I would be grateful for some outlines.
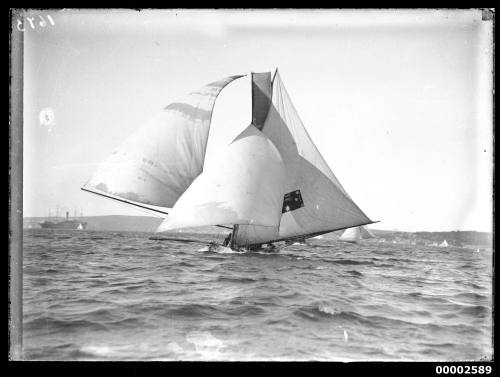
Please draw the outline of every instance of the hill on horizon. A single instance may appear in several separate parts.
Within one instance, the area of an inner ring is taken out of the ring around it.
[[[374,229],[370,228],[376,237],[384,239],[391,242],[394,240],[403,240],[413,241],[418,240],[430,243],[441,243],[444,239],[451,245],[457,246],[468,245],[486,246],[492,247],[493,238],[490,232],[463,231],[435,232],[412,232]],[[161,218],[152,216],[107,215],[102,216],[90,216],[78,217],[77,219],[87,222],[87,230],[118,231],[155,232],[162,220]],[[189,228],[168,233],[192,233],[215,234],[226,233],[230,230],[212,226],[209,227]],[[35,228],[39,227],[40,222],[46,220],[54,221],[54,218],[40,217],[25,217],[23,220],[23,228],[30,226]],[[324,235],[325,238],[336,238],[344,231],[335,231]]]

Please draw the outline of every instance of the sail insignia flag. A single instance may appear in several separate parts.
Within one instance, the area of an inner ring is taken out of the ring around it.
[[[304,205],[304,204],[300,190],[296,190],[285,194],[284,197],[282,212],[283,213],[292,211],[305,206]]]

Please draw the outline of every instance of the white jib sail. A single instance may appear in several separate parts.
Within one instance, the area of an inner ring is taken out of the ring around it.
[[[98,169],[83,189],[133,204],[138,202],[148,208],[171,208],[198,175],[202,173],[212,112],[217,96],[226,85],[241,76],[231,76],[204,86],[199,90],[191,93],[182,99],[167,106],[160,114],[140,128],[126,140],[113,153]]]
[[[217,225],[250,224],[275,228],[279,225],[283,199],[285,176],[283,161],[278,151],[271,141],[260,131],[251,124],[230,144],[219,155],[213,163],[205,167],[203,173],[199,176],[179,199],[168,216],[158,228],[158,232],[190,227]]]
[[[370,219],[363,213],[350,197],[335,176],[317,149],[304,127],[289,97],[278,73],[276,73],[273,83],[272,92],[272,102],[265,122],[262,131],[275,145],[283,159],[286,171],[285,193],[293,204],[298,199],[299,206],[286,206],[286,196],[283,208],[283,213],[279,228],[268,229],[251,226],[239,226],[235,243],[239,245],[255,244],[324,232],[371,223]]]

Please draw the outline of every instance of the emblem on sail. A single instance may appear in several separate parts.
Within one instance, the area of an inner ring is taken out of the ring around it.
[[[296,209],[303,207],[304,205],[300,191],[301,190],[295,190],[284,195],[282,213],[295,210]]]
[[[167,215],[157,231],[213,225],[233,226],[231,245],[241,247],[297,238],[303,239],[338,230],[372,223],[345,191],[310,138],[295,109],[277,71],[272,79],[270,72],[251,74],[252,104],[252,122],[227,147],[220,149],[218,170],[205,165],[204,161],[212,113],[217,96],[226,85],[241,76],[232,76],[207,85],[181,100],[168,105],[157,117],[147,123],[122,144],[100,168],[82,189]]]

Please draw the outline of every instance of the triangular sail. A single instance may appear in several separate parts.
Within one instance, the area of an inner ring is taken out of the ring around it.
[[[204,86],[199,90],[191,93],[181,100],[170,104],[156,117],[144,125],[126,140],[98,169],[83,189],[134,205],[166,213],[165,209],[171,208],[193,181],[202,172],[212,112],[217,96],[226,85],[241,76],[231,76]]]
[[[358,227],[355,227],[347,229],[346,229],[340,237],[339,240],[349,242],[356,242],[363,239],[368,239],[373,238],[375,237],[373,233],[367,228],[362,226]]]
[[[360,230],[360,227],[356,227],[352,228],[346,229],[340,237],[339,240],[347,242],[356,242],[362,238]]]
[[[284,165],[277,149],[264,134],[251,124],[220,154],[218,159],[204,169],[203,173],[199,176],[179,199],[164,222],[158,228],[159,232],[189,227],[195,227],[226,224],[253,224],[261,226],[274,228],[278,226],[280,220],[285,177]]]
[[[286,174],[285,190],[283,194],[283,214],[279,226],[274,229],[267,229],[251,226],[239,226],[236,241],[237,245],[249,245],[305,236],[311,236],[336,230],[373,223],[353,201],[342,186],[326,163],[307,133],[287,93],[278,73],[276,73],[272,88],[272,104],[269,109],[262,131],[274,144],[280,153],[285,164]]]

